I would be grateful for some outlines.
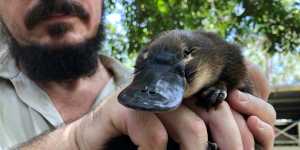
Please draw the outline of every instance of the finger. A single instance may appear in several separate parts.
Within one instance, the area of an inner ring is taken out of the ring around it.
[[[127,122],[128,132],[128,134],[131,139],[139,148],[139,150],[165,150],[167,145],[168,138],[166,130],[161,122],[157,117],[155,114],[148,112],[144,112],[140,111],[130,110]]]
[[[261,145],[264,150],[269,150],[273,149],[274,140],[275,136],[274,131],[272,126],[264,122],[257,117],[256,116],[252,116],[248,118],[247,123],[248,126],[250,130],[253,134],[255,138]]]
[[[256,116],[258,117],[267,123],[271,124],[269,125],[274,125],[276,118],[276,113],[273,107],[273,106],[259,98],[251,95],[250,94],[241,92],[237,90],[235,90],[229,94],[228,101],[231,107],[237,111],[243,114]]]
[[[158,114],[159,118],[160,118],[167,129],[169,134],[176,142],[180,144],[181,149],[186,150],[196,150],[200,149],[206,150],[207,146],[208,138],[207,133],[207,129],[203,120],[193,112],[190,110],[185,106],[180,106],[179,108],[174,111],[170,112],[162,113]]]
[[[253,150],[254,148],[254,144],[255,144],[253,135],[252,134],[249,129],[245,120],[243,116],[234,110],[231,110],[232,112],[239,129],[241,136],[243,144],[243,149],[246,150]]]
[[[241,149],[244,147],[243,146],[240,133],[237,125],[231,112],[230,108],[226,102],[223,102],[219,104],[216,108],[213,108],[207,111],[207,110],[196,106],[193,101],[189,100],[185,102],[187,103],[187,105],[203,119],[208,125],[213,139],[221,149],[228,150],[237,149]]]
[[[261,71],[257,65],[255,65],[249,61],[246,60],[245,62],[247,69],[247,73],[248,77],[252,84],[253,88],[253,93],[254,95],[259,97],[266,101],[267,101],[270,94],[270,87],[268,81],[266,77]]]

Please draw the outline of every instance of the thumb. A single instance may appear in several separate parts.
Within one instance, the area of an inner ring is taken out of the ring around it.
[[[141,111],[129,110],[127,121],[127,125],[128,133],[129,136],[136,146],[138,144],[139,150],[164,150],[167,148],[168,136],[168,135],[165,128],[162,123],[154,113]]]
[[[97,118],[107,120],[108,125],[105,129],[105,132],[110,135],[106,135],[106,143],[112,138],[121,135],[128,135],[133,143],[138,146],[140,150],[161,150],[166,149],[168,138],[166,130],[161,122],[155,114],[150,112],[138,111],[125,107],[117,101],[117,96],[119,92],[118,92],[109,99],[102,105],[100,109],[102,116]]]

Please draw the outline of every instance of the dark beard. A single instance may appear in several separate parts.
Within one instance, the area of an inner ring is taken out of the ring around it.
[[[99,57],[98,56],[98,51],[104,38],[104,32],[102,22],[95,36],[81,43],[77,44],[70,45],[66,45],[59,47],[51,47],[42,45],[34,44],[27,46],[23,46],[18,43],[15,39],[11,39],[9,45],[10,51],[17,64],[26,75],[31,79],[35,81],[39,81],[44,82],[53,81],[57,82],[73,80],[78,79],[82,77],[87,77],[92,75],[97,71]]]

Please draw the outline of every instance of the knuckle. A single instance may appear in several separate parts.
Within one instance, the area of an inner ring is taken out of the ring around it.
[[[265,143],[263,144],[267,146],[268,145],[273,145],[273,144],[275,140],[275,132],[273,128],[274,127],[269,126],[269,128],[268,128],[266,133],[264,134],[266,134],[264,140],[266,140],[262,143]]]
[[[273,129],[273,127],[271,133],[270,131],[271,135],[270,133],[270,139],[271,137],[272,141],[274,141],[276,136],[275,137],[275,133]]]
[[[167,144],[168,140],[168,136],[166,131],[162,129],[160,130],[155,130],[157,131],[153,132],[152,138],[151,136],[152,141],[151,139],[151,145],[155,147],[161,147]]]
[[[195,120],[188,122],[187,127],[188,125],[188,129],[187,129],[190,136],[192,136],[194,138],[201,139],[205,139],[203,140],[207,139],[207,130],[205,124],[201,119],[196,119],[198,120]]]
[[[275,139],[275,131],[273,127],[269,125],[269,137],[271,140],[272,141],[276,140]]]
[[[268,143],[272,141],[274,141],[275,137],[275,131],[273,127],[274,126],[269,125],[271,124],[264,123],[264,128],[263,126],[264,133],[263,131],[263,136],[266,141],[266,143]]]

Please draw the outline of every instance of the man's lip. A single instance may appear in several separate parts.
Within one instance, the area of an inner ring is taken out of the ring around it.
[[[62,18],[71,17],[75,17],[73,15],[67,14],[52,14],[47,17],[48,18],[52,19],[53,17],[53,19],[58,18]]]
[[[49,15],[50,16],[56,17],[57,15],[57,17],[62,16],[66,16],[68,14],[60,13],[57,13]]]
[[[48,22],[51,21],[49,22],[56,21],[62,21],[76,16],[72,15],[67,14],[69,15],[65,14],[52,14],[54,15],[49,15],[44,21],[44,22]]]

